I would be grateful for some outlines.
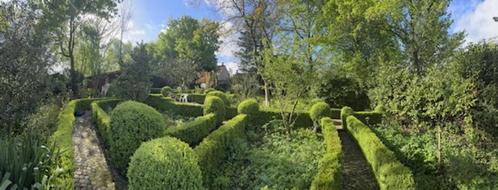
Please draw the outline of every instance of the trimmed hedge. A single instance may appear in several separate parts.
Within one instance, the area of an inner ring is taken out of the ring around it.
[[[217,123],[221,123],[224,121],[226,113],[225,106],[225,105],[222,99],[216,96],[207,96],[203,107],[203,111],[204,115],[211,114],[209,113],[214,113],[216,117]]]
[[[311,107],[309,113],[310,117],[315,123],[319,123],[321,120],[321,118],[326,117],[330,115],[330,107],[327,103],[323,102],[317,102]]]
[[[340,117],[342,122],[343,127],[345,128],[347,127],[347,123],[346,121],[348,116],[352,115],[354,112],[352,108],[346,106],[341,109],[341,113]]]
[[[149,140],[163,136],[165,131],[165,122],[163,116],[153,108],[144,104],[132,101],[128,101],[120,104],[111,112],[110,135],[110,154],[114,165],[118,170],[124,174],[127,170],[130,158],[141,143]]]
[[[182,125],[166,129],[166,135],[172,136],[177,138],[185,142],[193,147],[202,141],[202,139],[209,135],[218,126],[215,114],[208,114],[204,116],[198,117],[193,121],[186,123]]]
[[[107,147],[109,147],[109,144],[111,139],[110,134],[111,134],[110,130],[110,126],[111,118],[107,112],[105,111],[111,109],[115,107],[122,100],[118,99],[105,99],[107,100],[102,100],[91,102],[91,106],[93,121],[95,124],[98,132],[102,138],[103,142],[103,144]]]
[[[224,92],[218,91],[212,91],[206,94],[207,97],[211,96],[215,96],[221,98],[223,101],[225,106],[228,107],[230,106],[230,101],[228,97]]]
[[[198,103],[199,104],[203,104],[205,100],[206,95],[205,94],[201,94],[193,93],[192,94],[188,94],[187,99],[188,102]]]
[[[387,148],[371,129],[354,116],[347,116],[347,130],[354,138],[360,147],[367,160],[370,164],[376,177],[378,183],[381,189],[415,189],[415,185],[413,175],[409,168],[408,168],[398,161],[393,152]]]
[[[220,175],[222,171],[222,166],[225,160],[226,160],[235,153],[237,146],[241,144],[242,141],[247,140],[246,138],[245,130],[247,123],[247,115],[243,114],[240,114],[227,122],[204,139],[194,150],[194,151],[198,156],[201,169],[203,176],[203,185],[209,189],[214,189],[216,188],[211,186],[214,185],[214,179]]]
[[[245,100],[239,104],[237,110],[239,114],[256,115],[259,111],[259,105],[256,99],[248,99],[246,100]]]
[[[142,143],[133,156],[132,156],[128,173],[129,184],[128,186],[130,190],[153,189],[162,189],[195,190],[204,189],[202,186],[202,177],[198,162],[197,156],[189,146],[183,142],[175,138],[169,137],[165,137]]]
[[[171,87],[167,86],[166,86],[162,88],[161,87],[160,94],[162,94],[162,96],[167,97],[171,96],[172,92],[173,94],[173,89]]]
[[[50,179],[50,183],[51,183],[56,187],[62,189],[73,189],[74,183],[74,170],[75,165],[74,156],[74,145],[72,139],[72,137],[75,119],[75,115],[77,112],[81,113],[89,108],[92,101],[96,100],[98,99],[79,99],[70,101],[63,109],[58,116],[57,127],[55,131],[49,139],[49,144],[55,143],[56,148],[61,149],[61,155],[58,161],[57,166],[63,169],[62,172],[55,174],[55,178]],[[54,167],[54,171],[58,170]]]
[[[331,108],[330,111],[330,118],[335,119],[341,119],[341,109],[339,108]]]
[[[167,112],[172,114],[185,116],[190,117],[198,117],[203,115],[203,109],[202,105],[187,103],[180,103],[176,102],[171,98],[160,95],[151,94],[145,101],[145,103],[153,107],[161,112]]]
[[[324,144],[326,147],[326,152],[321,159],[319,164],[318,171],[312,182],[310,189],[313,190],[336,190],[341,189],[341,175],[342,165],[341,167],[343,156],[341,142],[338,133],[337,129],[335,127],[332,118],[326,117],[321,119],[321,126],[324,139]]]

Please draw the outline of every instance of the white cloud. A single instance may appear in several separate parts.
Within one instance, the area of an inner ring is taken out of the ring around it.
[[[240,49],[237,43],[238,39],[240,35],[235,29],[232,22],[222,22],[221,25],[219,33],[220,33],[220,41],[223,41],[222,42],[219,49],[216,53],[217,56],[220,56],[228,58],[235,58],[235,52],[236,52]]]
[[[470,11],[466,13],[458,19],[455,23],[455,31],[465,31],[467,35],[465,40],[468,42],[477,42],[483,40],[496,39],[498,36],[498,22],[493,21],[493,17],[498,16],[498,0],[484,0],[477,5],[474,10]]]

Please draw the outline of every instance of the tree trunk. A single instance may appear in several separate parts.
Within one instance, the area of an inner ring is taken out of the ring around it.
[[[269,100],[269,91],[267,83],[264,79],[263,81],[264,85],[265,101],[264,103],[266,107],[267,106],[268,107],[270,105]]]
[[[74,54],[75,40],[75,33],[76,29],[75,22],[75,18],[73,17],[72,16],[69,22],[70,26],[69,33],[68,53],[70,60],[70,84],[72,92],[72,97],[75,98],[79,98],[79,92],[76,75],[75,64]]]

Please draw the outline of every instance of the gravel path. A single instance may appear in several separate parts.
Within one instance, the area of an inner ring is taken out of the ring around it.
[[[115,190],[115,186],[113,182],[111,172],[108,166],[102,150],[94,127],[91,121],[91,112],[87,112],[82,116],[76,118],[73,134],[73,141],[75,148],[75,152],[76,170],[74,174],[74,190]]]
[[[344,130],[339,130],[339,136],[341,140],[343,153],[342,174],[342,189],[347,190],[375,190],[379,189],[377,182],[370,165],[365,158],[360,148],[348,133]]]

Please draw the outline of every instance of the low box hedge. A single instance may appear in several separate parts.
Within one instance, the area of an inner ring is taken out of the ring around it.
[[[181,103],[175,102],[172,98],[166,97],[161,96],[163,95],[157,94],[151,94],[145,101],[145,103],[149,105],[162,112],[166,112],[174,114],[179,115],[190,117],[195,117],[202,116],[203,114],[203,110],[202,105],[197,104],[185,103]]]
[[[326,147],[326,152],[321,159],[319,164],[318,171],[312,182],[310,189],[313,190],[336,190],[341,189],[341,174],[342,166],[341,166],[343,157],[341,142],[339,136],[332,119],[327,117],[321,119],[321,126],[324,140],[324,144]]]
[[[111,119],[109,113],[106,112],[106,110],[110,110],[116,106],[122,100],[118,99],[104,99],[106,100],[101,100],[95,101],[91,103],[91,106],[93,121],[95,125],[97,130],[103,141],[104,146],[108,147],[110,142],[111,137],[110,136],[110,125]]]
[[[201,94],[193,93],[192,94],[188,94],[187,99],[188,102],[198,103],[199,104],[203,104],[205,100],[206,95],[205,94]]]
[[[203,138],[209,135],[212,131],[216,129],[218,125],[217,124],[215,114],[209,114],[196,118],[195,120],[176,127],[168,128],[165,133],[167,135],[178,138],[193,147],[201,142]]]
[[[247,121],[247,115],[243,114],[240,114],[227,122],[204,139],[198,146],[194,148],[194,152],[198,155],[199,163],[203,176],[203,185],[209,189],[215,189],[212,186],[216,177],[220,175],[224,161],[234,154],[234,149],[242,140],[246,140],[246,136],[245,132]]]
[[[387,148],[371,129],[354,116],[351,115],[347,117],[347,130],[354,138],[361,149],[364,155],[371,166],[380,187],[380,189],[416,189],[412,172],[398,160],[392,151]]]
[[[84,111],[89,109],[91,102],[98,99],[78,99],[70,101],[68,104],[67,103],[61,112],[58,117],[57,126],[55,131],[49,139],[49,143],[55,143],[55,145],[61,152],[61,156],[58,161],[57,166],[63,169],[62,172],[57,174],[55,178],[49,180],[51,183],[58,188],[63,189],[73,189],[74,183],[74,172],[75,168],[74,153],[74,145],[72,139],[72,137],[75,119],[75,115],[77,112],[81,113]]]

